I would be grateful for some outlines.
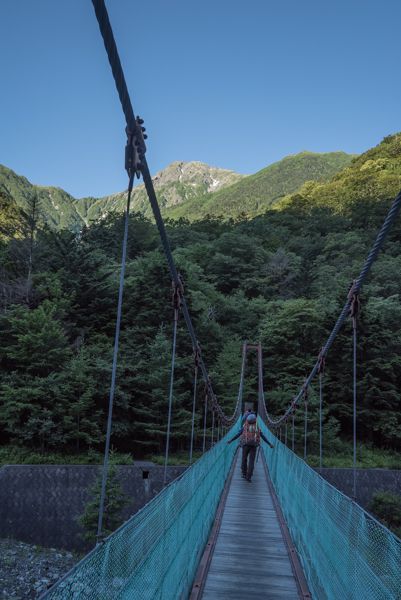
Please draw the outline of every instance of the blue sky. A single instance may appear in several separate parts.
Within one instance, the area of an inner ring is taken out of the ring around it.
[[[399,0],[278,1],[194,0],[105,0],[135,112],[143,118],[149,135],[147,159],[153,174],[175,160],[196,160],[242,173],[253,173],[286,156],[305,150],[320,152],[339,150],[358,154],[379,143],[384,136],[401,130],[400,109],[401,92],[399,30],[401,7]],[[14,0],[2,2],[0,125],[0,162],[37,184],[59,186],[76,197],[108,195],[125,189],[128,181],[124,170],[125,122],[94,13],[91,0]]]

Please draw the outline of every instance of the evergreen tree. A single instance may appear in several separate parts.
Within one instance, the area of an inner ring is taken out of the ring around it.
[[[122,482],[115,465],[109,464],[107,469],[103,516],[102,521],[102,534],[105,538],[122,525],[123,521],[120,514],[123,509],[132,504],[132,502],[122,490]],[[84,541],[95,542],[97,534],[102,485],[102,473],[96,477],[94,484],[86,491],[94,497],[85,504],[84,512],[75,518],[78,524],[86,532],[79,534]],[[110,458],[112,461],[112,452]]]
[[[63,427],[66,439],[70,439],[75,441],[77,452],[80,448],[80,440],[84,441],[88,445],[102,441],[104,437],[101,430],[100,421],[102,413],[102,409],[96,409],[95,398],[96,386],[91,367],[91,357],[87,347],[82,344],[63,369],[61,393],[65,410],[63,421]]]

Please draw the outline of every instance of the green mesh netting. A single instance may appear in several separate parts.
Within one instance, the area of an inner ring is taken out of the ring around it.
[[[238,427],[237,425],[225,437],[200,459],[179,479],[171,484],[164,490],[139,513],[133,517],[95,552],[87,557],[73,572],[52,591],[44,595],[47,599],[126,600],[135,598],[143,600],[187,600],[196,574],[197,568],[210,532],[222,491],[231,466],[236,445],[225,443]]]
[[[274,488],[294,543],[301,557],[305,574],[314,600],[401,600],[401,543],[384,528],[374,521],[357,505],[330,485],[289,449],[272,435],[263,422],[260,422],[261,430],[276,448],[272,451],[262,442],[264,453]]]

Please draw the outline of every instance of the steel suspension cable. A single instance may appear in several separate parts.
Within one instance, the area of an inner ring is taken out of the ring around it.
[[[125,80],[104,0],[92,0],[104,44],[108,57],[126,121],[128,127],[131,131],[135,131],[137,125],[135,119],[134,113]],[[175,284],[179,286],[179,278],[158,204],[153,184],[145,155],[141,159],[142,169],[142,176],[151,206],[172,278]],[[196,338],[188,310],[183,295],[181,299],[182,307],[182,311],[191,339],[193,347],[196,347]],[[216,401],[212,387],[209,392],[212,398],[216,403],[218,412],[226,424],[233,423],[238,413],[238,401],[234,411],[230,419],[226,416]],[[208,374],[201,358],[200,364],[205,381],[208,379]]]
[[[381,248],[385,241],[389,231],[400,211],[401,207],[401,190],[395,200],[391,209],[373,246],[362,270],[355,284],[354,291],[355,295],[359,293]],[[349,312],[351,301],[348,299],[323,349],[323,356],[326,357],[330,348]],[[263,389],[262,390],[262,402],[265,415],[268,422],[272,424],[277,424],[283,421],[290,413],[292,405],[287,410],[282,417],[276,420],[271,419],[266,406]],[[318,369],[319,361],[317,361],[306,381],[308,387]],[[302,388],[295,399],[295,404],[297,404],[303,392]]]

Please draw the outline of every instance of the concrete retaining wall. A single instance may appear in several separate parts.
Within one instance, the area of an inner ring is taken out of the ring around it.
[[[82,512],[84,504],[89,498],[86,489],[93,483],[95,476],[99,471],[99,466],[33,466],[29,465],[17,466],[12,465],[0,468],[0,537],[9,536],[22,541],[49,547],[85,552],[91,549],[91,545],[81,540],[77,535],[82,531],[75,521],[76,516]],[[144,463],[139,463],[135,466],[119,466],[118,470],[123,480],[124,491],[133,502],[122,514],[125,520],[134,514],[152,499],[163,487],[164,468]],[[377,469],[357,469],[357,501],[365,510],[371,501],[373,493],[381,489],[401,494],[401,471],[392,471]],[[330,483],[349,497],[353,496],[353,469],[323,469],[322,476]],[[186,467],[168,467],[168,481],[172,481],[186,470]]]
[[[371,469],[357,469],[356,486],[357,503],[367,510],[374,493],[381,490],[387,491],[401,495],[401,470]],[[353,481],[354,473],[352,468],[336,468],[338,469],[322,468],[322,475],[328,482],[349,497],[353,497]],[[313,470],[319,472],[318,468]]]
[[[43,546],[85,552],[94,546],[80,539],[77,534],[83,531],[75,522],[76,516],[83,512],[83,505],[90,497],[85,490],[93,483],[95,476],[100,471],[98,466],[11,465],[0,468],[0,537],[10,536],[18,540]],[[121,516],[126,520],[134,514],[163,489],[164,468],[150,464],[141,466],[121,466],[117,467],[122,478],[124,492],[133,500],[132,505],[125,509]],[[168,467],[168,481],[170,482],[183,473],[187,467]]]

